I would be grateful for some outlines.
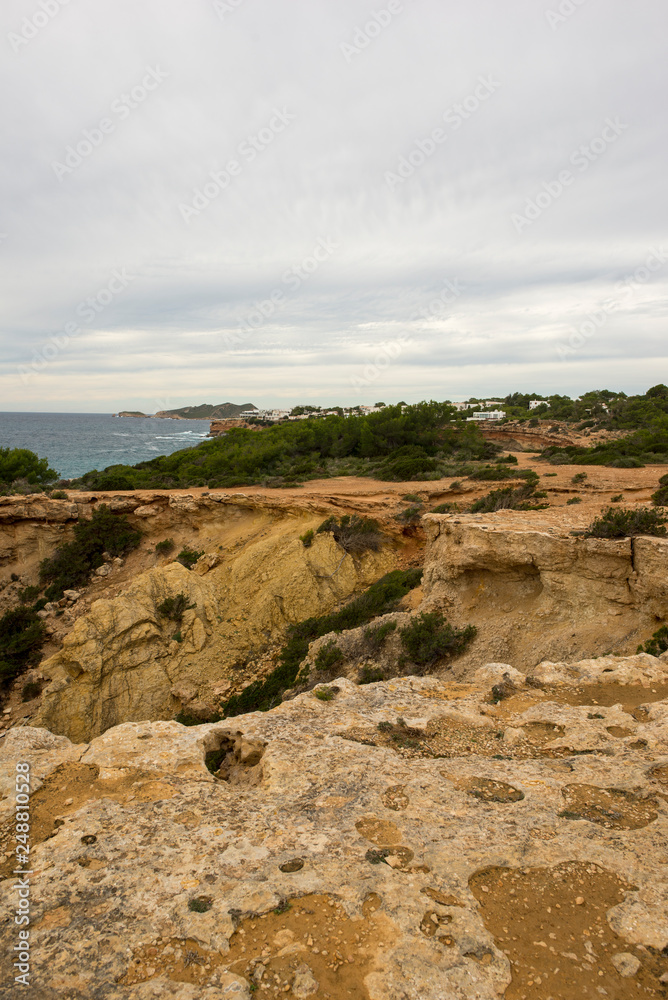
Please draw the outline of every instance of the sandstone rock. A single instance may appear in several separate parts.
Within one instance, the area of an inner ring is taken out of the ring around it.
[[[630,953],[618,953],[612,956],[612,963],[622,977],[627,978],[635,976],[639,969],[641,964],[637,957]]]
[[[95,571],[95,575],[99,577],[105,577],[109,575],[111,571],[111,567],[106,563],[99,567]]]
[[[63,591],[63,596],[72,602],[76,602],[80,598],[81,594],[80,592],[72,589],[68,589]],[[47,605],[44,609],[46,610]]]
[[[213,997],[238,981],[242,997],[262,966],[260,985],[269,984],[286,955],[295,961],[288,987],[346,995],[326,980],[335,964],[359,995],[416,1000],[498,1000],[511,981],[511,965],[475,884],[487,872],[493,887],[508,873],[530,882],[532,872],[545,873],[552,893],[561,882],[549,874],[558,866],[581,863],[586,885],[563,897],[550,925],[559,930],[581,892],[577,928],[602,919],[604,934],[591,937],[596,957],[630,955],[633,944],[647,948],[647,974],[658,979],[663,967],[652,956],[668,944],[667,805],[657,792],[667,781],[668,702],[656,693],[654,718],[635,719],[620,708],[547,701],[542,690],[491,707],[486,701],[488,685],[463,685],[432,677],[405,677],[367,687],[337,677],[335,700],[323,703],[304,693],[270,711],[190,728],[171,722],[127,722],[80,746],[31,726],[12,730],[0,741],[1,811],[11,816],[16,759],[30,762],[37,781],[32,803],[33,990],[40,1000],[54,1000],[72,987],[85,956],[86,980],[79,993],[114,1000]],[[617,810],[633,810],[652,797],[654,804],[641,825],[606,828],[604,816],[575,817],[565,807],[572,788],[619,790]],[[548,731],[556,719],[568,740],[574,733],[597,740],[609,722],[626,716],[646,745],[639,749],[610,738],[611,754],[552,755]],[[380,742],[379,722],[400,717],[422,728],[427,750]],[[232,970],[225,964],[230,948],[240,948],[241,931],[263,943]],[[0,925],[0,962],[7,978],[15,931],[9,921]],[[622,887],[611,910],[596,908],[597,885],[607,879]],[[16,907],[14,881],[0,882],[0,907],[8,914]],[[524,730],[527,738],[514,746],[496,740],[498,729]],[[465,754],[452,741],[462,725],[470,748]],[[473,795],[469,789],[487,787],[517,794]],[[188,952],[191,984],[180,981]],[[200,898],[208,901],[201,913],[189,906]],[[644,667],[630,664],[627,676],[639,676]],[[602,660],[596,684],[607,679]],[[568,974],[580,976],[581,957]]]

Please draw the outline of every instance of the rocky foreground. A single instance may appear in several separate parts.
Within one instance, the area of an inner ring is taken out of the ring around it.
[[[34,781],[31,808],[31,984],[26,993],[39,1000],[193,1000],[251,996],[354,1000],[568,1000],[607,997],[617,1000],[668,996],[668,657],[643,655],[541,664],[528,677],[505,664],[487,664],[465,684],[434,677],[407,677],[361,687],[344,678],[285,702],[272,711],[189,728],[174,722],[125,722],[84,745],[30,726],[9,729],[1,743],[4,876],[1,886],[3,997],[17,996],[11,954],[18,935],[13,917],[18,901],[11,840],[16,762],[30,762]]]

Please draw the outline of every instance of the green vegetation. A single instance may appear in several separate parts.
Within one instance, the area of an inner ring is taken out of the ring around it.
[[[379,682],[385,680],[385,673],[379,668],[372,668],[366,665],[365,665],[360,672],[358,679],[358,685],[364,685]]]
[[[470,474],[469,478],[474,480],[493,481],[497,481],[519,477],[521,474],[518,470],[512,469],[505,465],[489,465],[489,464],[477,469]],[[530,470],[521,470],[525,473]]]
[[[190,570],[204,553],[203,551],[196,551],[185,547],[177,556],[177,561],[186,568]]]
[[[280,702],[282,693],[297,682],[305,683],[309,676],[300,676],[300,667],[308,652],[309,643],[329,633],[359,627],[368,623],[374,618],[393,610],[401,598],[421,583],[421,571],[413,569],[404,571],[396,570],[384,576],[361,595],[336,612],[317,618],[310,618],[288,628],[286,642],[279,655],[279,664],[267,677],[254,681],[239,694],[230,698],[221,709],[225,718],[257,710],[266,711]]]
[[[574,475],[570,481],[574,484],[580,484],[587,480],[588,476],[587,472],[579,472]]]
[[[408,625],[399,631],[402,645],[410,661],[423,668],[431,665],[442,658],[461,654],[477,634],[475,626],[469,625],[461,629],[456,629],[447,622],[440,611],[422,613],[414,617]]]
[[[458,504],[445,502],[437,506],[430,511],[430,513],[441,514],[459,512],[459,508]]]
[[[582,503],[582,498],[578,496],[576,496],[571,498],[566,501],[566,505],[572,505]]]
[[[179,624],[182,622],[184,612],[195,607],[195,604],[189,604],[187,596],[182,591],[174,597],[167,597],[156,609],[159,614],[164,617]]]
[[[347,552],[351,554],[358,554],[368,550],[377,551],[381,546],[383,538],[378,521],[356,515],[344,515],[339,519],[333,516],[325,520],[317,529],[317,533],[330,532],[338,544]]]
[[[31,585],[19,590],[18,595],[20,603],[25,604],[30,604],[35,602],[39,596],[41,587],[35,585]]]
[[[316,669],[323,671],[330,670],[342,662],[344,658],[342,651],[339,649],[334,640],[330,640],[321,647],[316,656],[314,662]]]
[[[57,549],[52,557],[43,560],[40,566],[40,580],[49,585],[45,592],[48,601],[61,599],[64,590],[77,588],[86,584],[94,570],[104,563],[103,553],[121,557],[138,546],[141,538],[141,532],[132,528],[125,516],[113,514],[105,504],[95,509],[90,520],[79,522],[74,528],[74,540]]]
[[[369,627],[364,632],[364,637],[373,652],[377,652],[380,648],[386,639],[397,627],[396,621],[389,621],[375,627]]]
[[[69,500],[68,495],[65,491],[61,490],[55,490],[50,493],[50,498],[56,500],[56,499]]]
[[[395,519],[405,526],[414,525],[419,523],[423,511],[421,506],[412,506],[396,514]]]
[[[188,909],[193,912],[202,913],[209,911],[212,907],[214,901],[209,897],[201,896],[199,897],[191,898],[188,903]]]
[[[158,555],[165,556],[172,552],[174,550],[175,546],[173,539],[169,538],[161,541],[157,543],[155,547],[155,551]]]
[[[5,685],[29,667],[36,665],[39,661],[45,637],[45,628],[34,609],[24,605],[20,605],[8,611],[0,619],[0,684]]]
[[[233,428],[223,436],[207,440],[194,447],[132,466],[117,465],[87,473],[74,484],[81,489],[121,489],[120,480],[130,488],[170,488],[205,485],[212,488],[256,484],[270,486],[289,485],[309,479],[350,474],[371,476],[389,481],[400,481],[424,478],[440,478],[451,465],[492,459],[501,449],[483,438],[479,428],[464,421],[453,407],[445,403],[425,402],[403,408],[398,404],[365,416],[330,416],[309,420],[281,423],[259,429]]]
[[[649,508],[634,509],[608,507],[599,518],[595,519],[585,533],[585,537],[592,537],[612,539],[643,535],[664,536],[668,533],[665,525],[668,515],[661,509],[656,510]]]
[[[300,540],[305,548],[311,547],[313,541],[314,535],[314,530],[309,528],[304,534],[300,536]]]
[[[493,491],[473,503],[470,509],[471,513],[489,513],[504,509],[512,509],[526,511],[541,510],[547,508],[550,504],[542,504],[534,502],[547,496],[545,492],[537,492],[532,481],[528,482],[517,488],[509,486]]]
[[[410,503],[422,504],[422,499],[417,494],[409,493],[402,496],[403,500]]]
[[[619,494],[612,497],[611,496],[610,502],[613,503],[617,503],[622,501],[623,499],[623,494]],[[668,504],[668,496],[667,494],[666,501]]]
[[[35,487],[34,492],[41,492],[43,488],[59,478],[57,472],[49,468],[47,459],[41,459],[33,452],[27,449],[19,448],[0,447],[0,489],[4,492],[12,492],[14,487],[20,483]]]
[[[659,489],[651,496],[652,503],[656,506],[668,506],[668,474],[659,478]]]
[[[318,700],[327,702],[333,700],[335,696],[335,692],[329,687],[322,687],[315,690],[315,695]]]
[[[644,645],[639,645],[637,649],[637,653],[644,652],[657,657],[668,650],[668,625],[664,625],[655,632],[650,640],[646,641]]]
[[[40,695],[42,688],[40,683],[33,681],[29,681],[22,687],[22,701],[27,702],[32,700]]]

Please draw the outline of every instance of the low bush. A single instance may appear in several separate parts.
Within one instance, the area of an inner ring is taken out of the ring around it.
[[[19,606],[6,612],[0,619],[0,683],[5,685],[29,667],[37,664],[41,656],[41,651],[45,638],[45,627],[34,609],[23,605]]]
[[[405,526],[414,525],[419,523],[422,513],[422,508],[417,506],[412,506],[396,514],[395,519]]]
[[[50,493],[50,498],[56,500],[69,500],[68,495],[65,491],[61,490],[55,490]]]
[[[508,468],[506,465],[487,465],[477,469],[470,474],[469,478],[473,480],[492,481],[497,481],[507,479],[515,478],[519,475],[517,470]]]
[[[567,499],[566,504],[568,505],[572,505],[582,503],[582,498],[577,496]]]
[[[421,583],[422,570],[394,570],[381,578],[363,593],[338,611],[319,618],[310,618],[288,628],[286,642],[279,655],[279,665],[266,677],[255,681],[224,703],[221,710],[226,718],[257,710],[266,711],[279,703],[283,692],[294,685],[298,680],[305,683],[308,677],[300,676],[300,668],[311,642],[330,633],[359,627],[368,623],[374,618],[394,610],[400,599]]]
[[[335,696],[334,692],[331,688],[327,687],[322,687],[315,690],[315,695],[318,700],[327,702],[333,700]]]
[[[125,516],[113,514],[105,504],[95,509],[90,520],[79,522],[74,528],[74,540],[57,549],[52,557],[43,560],[40,566],[40,580],[49,584],[45,592],[47,600],[59,600],[66,589],[74,589],[86,585],[93,571],[104,563],[102,554],[106,552],[113,556],[123,556],[138,546],[142,536],[141,532],[132,528]]]
[[[30,604],[34,602],[38,599],[40,592],[40,587],[36,585],[31,585],[19,590],[18,596],[21,604]]]
[[[574,475],[570,481],[574,484],[579,484],[585,482],[589,475],[585,472],[579,472]]]
[[[40,683],[33,681],[29,681],[22,687],[22,700],[24,703],[32,700],[39,696],[41,693],[42,688]]]
[[[664,536],[668,533],[665,524],[668,517],[661,509],[654,510],[650,508],[633,509],[608,507],[599,518],[595,519],[585,533],[585,537],[594,537],[611,539],[643,535]]]
[[[668,650],[668,625],[663,625],[653,634],[652,638],[643,645],[639,645],[637,649],[637,653],[644,652],[657,657]]]
[[[330,670],[342,662],[344,658],[343,654],[334,641],[330,640],[321,647],[316,656],[314,662],[316,669],[323,671]]]
[[[161,541],[157,543],[155,547],[155,551],[158,555],[165,556],[172,552],[175,547],[175,542],[170,538]]]
[[[459,512],[459,508],[458,504],[445,502],[437,506],[430,511],[430,513],[440,514],[451,513]]]
[[[183,548],[177,557],[177,561],[186,568],[190,570],[204,553],[203,551],[197,551],[187,548]]]
[[[300,536],[300,540],[305,548],[311,547],[314,537],[314,529],[310,529]]]
[[[332,534],[336,542],[347,552],[351,554],[358,554],[367,550],[378,551],[381,546],[383,539],[378,522],[372,519],[355,515],[345,515],[338,519],[333,516],[327,519],[318,527],[317,532],[322,533],[328,532]]]
[[[34,492],[40,492],[39,487],[45,486],[59,478],[57,472],[49,468],[47,459],[40,459],[34,452],[21,448],[0,447],[0,484],[9,487],[18,482],[35,487]]]
[[[358,684],[362,685],[379,682],[385,680],[385,673],[379,668],[372,668],[365,665],[361,670],[358,679]]]
[[[180,624],[182,621],[184,612],[195,607],[195,603],[188,603],[188,598],[182,591],[174,597],[167,597],[161,604],[157,606],[157,611],[160,615]]]
[[[440,611],[423,613],[413,618],[409,625],[399,631],[402,645],[409,659],[420,667],[426,667],[447,656],[453,656],[462,652],[477,634],[476,626],[469,625],[461,629],[456,629],[447,622]]]
[[[402,500],[403,500],[409,503],[413,503],[422,504],[422,499],[417,494],[409,493],[402,496]]]
[[[668,475],[665,475],[659,479],[659,489],[653,494],[651,498],[653,505],[658,506],[668,506]]]
[[[526,511],[546,509],[550,504],[539,504],[534,501],[545,496],[544,492],[538,494],[532,484],[527,483],[517,488],[509,486],[493,491],[473,503],[470,509],[472,513],[489,513],[504,509],[512,509]]]
[[[376,652],[380,649],[385,640],[397,627],[396,621],[389,621],[375,627],[370,627],[364,630],[364,637],[369,645],[371,651]]]
[[[612,497],[611,496],[610,502],[613,503],[617,503],[622,501],[623,499],[623,494],[619,494]],[[666,498],[667,504],[668,502],[668,494]]]

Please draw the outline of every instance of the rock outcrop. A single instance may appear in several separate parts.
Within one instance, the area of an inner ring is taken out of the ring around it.
[[[540,664],[530,677],[504,662],[481,666],[466,684],[414,677],[359,688],[342,677],[329,687],[328,701],[305,693],[271,711],[189,728],[174,722],[127,722],[82,745],[38,728],[13,728],[0,743],[2,842],[5,881],[0,882],[3,996],[13,996],[14,915],[19,899],[12,842],[16,761],[28,762],[32,773],[30,882],[30,988],[38,1000],[193,1000],[252,995],[372,1000],[495,1000],[499,997],[658,997],[665,995],[668,919],[668,662],[643,656]]]
[[[116,598],[96,601],[65,637],[61,651],[42,663],[39,671],[49,680],[35,722],[77,741],[88,739],[123,721],[171,718],[184,707],[192,713],[205,706],[210,714],[241,677],[253,678],[267,666],[262,655],[280,640],[288,624],[325,613],[393,568],[396,559],[390,547],[355,558],[345,553],[329,535],[318,535],[308,549],[299,541],[300,523],[285,519],[258,531],[241,545],[206,553],[191,572],[175,561],[142,574]],[[175,598],[182,593],[189,607],[177,623],[158,611],[167,597]]]
[[[648,536],[613,540],[581,537],[591,515],[551,511],[539,512],[500,511],[496,514],[427,515],[422,522],[428,537],[424,578],[425,608],[441,607],[456,624],[472,623],[479,628],[479,636],[453,669],[462,677],[481,659],[502,660],[528,670],[545,657],[561,660],[575,656],[596,656],[608,652],[631,652],[655,631],[659,622],[668,618],[668,539]]]

